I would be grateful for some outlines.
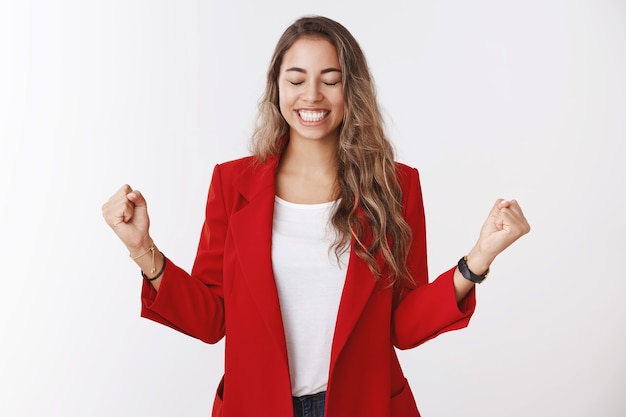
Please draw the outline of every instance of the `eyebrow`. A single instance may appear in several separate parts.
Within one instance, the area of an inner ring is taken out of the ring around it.
[[[305,69],[297,67],[293,67],[286,69],[285,72],[297,72],[304,73],[308,72]],[[337,72],[341,73],[341,69],[334,68],[330,68],[324,69],[319,73],[324,74],[333,72]]]

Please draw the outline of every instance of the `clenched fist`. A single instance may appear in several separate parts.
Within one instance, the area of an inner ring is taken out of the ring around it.
[[[480,231],[478,239],[475,245],[467,256],[467,263],[471,271],[478,275],[480,275],[488,270],[495,257],[503,251],[519,238],[530,231],[530,226],[521,209],[517,201],[498,199],[491,209]]]
[[[477,244],[477,249],[487,256],[494,258],[519,238],[530,231],[530,227],[517,201],[515,200],[508,201],[499,199],[495,203],[481,229]]]
[[[145,200],[141,193],[137,190],[133,190],[129,185],[124,185],[114,194],[109,199],[102,207],[103,216],[108,224],[127,247],[131,255],[135,254],[142,253],[153,244],[149,235],[149,228],[150,222],[147,210],[147,205]]]

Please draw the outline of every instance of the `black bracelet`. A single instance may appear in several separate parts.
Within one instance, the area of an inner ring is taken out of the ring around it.
[[[487,276],[489,272],[489,268],[485,273],[481,275],[477,275],[470,271],[467,265],[466,260],[465,256],[459,260],[458,265],[458,269],[462,276],[466,279],[474,283],[480,284]]]
[[[163,254],[163,253],[159,251],[163,257],[163,263],[162,267],[155,277],[148,278],[143,271],[142,269],[141,273],[142,277],[146,280],[151,281],[153,281],[160,277],[163,273],[165,269],[166,263],[166,258]]]

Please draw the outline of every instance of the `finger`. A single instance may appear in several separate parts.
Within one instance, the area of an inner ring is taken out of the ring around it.
[[[135,207],[143,207],[147,208],[147,203],[141,192],[138,190],[133,190],[127,194],[126,197],[133,203]]]
[[[504,208],[500,212],[496,221],[497,226],[499,230],[509,233],[512,231],[512,227],[514,220],[508,208]]]
[[[518,237],[529,232],[530,231],[530,227],[524,216],[514,210],[510,208],[506,208],[501,211],[498,221],[498,224],[501,224],[501,229]]]
[[[118,194],[125,195],[132,191],[132,189],[130,185],[129,184],[125,184],[120,187],[120,189],[115,193]]]
[[[134,214],[134,205],[127,198],[126,201],[117,207],[116,220],[113,226],[117,226],[124,223],[128,223],[132,218]]]
[[[520,225],[523,234],[528,233],[530,230],[530,226],[520,206],[516,200],[512,200],[512,205],[510,209],[515,215],[516,219]]]
[[[499,214],[501,210],[502,206],[502,204],[505,200],[501,198],[498,198],[491,209],[488,217],[497,217]]]
[[[133,190],[132,189],[128,184],[125,184],[117,190],[114,194],[110,196],[106,203],[103,206],[103,211],[109,206],[116,204],[116,202],[122,201],[127,199],[126,195]]]
[[[105,220],[110,227],[116,227],[124,223],[126,223],[132,218],[133,208],[129,205],[117,205],[113,206],[103,206],[103,216]]]
[[[516,200],[510,200],[510,205],[507,209],[515,218],[526,223],[526,219],[524,214],[519,204]]]
[[[525,217],[519,204],[516,200],[511,200],[511,204],[510,207],[511,211],[515,212],[518,216],[523,217]]]
[[[102,207],[102,212],[105,219],[110,226],[114,227],[127,222],[132,218],[134,210],[134,204],[127,198],[127,194],[133,190],[129,185],[125,184],[114,194],[109,199]]]

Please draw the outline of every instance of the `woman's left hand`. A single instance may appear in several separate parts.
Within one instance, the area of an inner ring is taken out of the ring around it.
[[[481,229],[477,243],[468,256],[468,260],[472,258],[473,263],[484,264],[488,267],[496,256],[518,239],[530,231],[530,226],[521,209],[517,201],[498,199],[495,203]]]
[[[507,201],[502,199],[498,199],[491,210],[481,229],[478,240],[466,257],[466,264],[470,271],[477,275],[484,275],[489,269],[491,264],[495,257],[522,236],[530,231],[530,227],[519,205],[516,200]],[[455,294],[458,304],[462,301],[474,285],[471,281],[464,278],[457,268],[454,275]]]

